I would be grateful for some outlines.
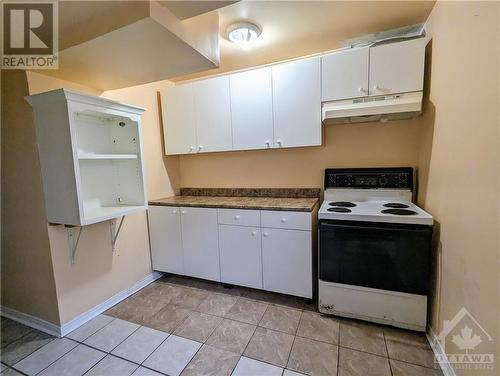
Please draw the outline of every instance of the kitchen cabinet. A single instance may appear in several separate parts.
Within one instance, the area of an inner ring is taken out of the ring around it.
[[[193,85],[195,117],[197,140],[197,152],[209,152],[231,150],[232,146],[231,112],[229,86],[229,76],[223,76],[194,82]]]
[[[425,38],[420,38],[401,42],[378,45],[370,48],[370,70],[369,75],[370,91],[370,95],[379,95],[408,92],[423,90],[424,60],[425,62]]]
[[[321,126],[321,58],[315,57],[272,66],[273,113],[274,125],[274,137],[276,147],[289,147],[321,145],[322,141]]]
[[[233,146],[235,150],[261,149],[274,147],[273,126],[273,108],[271,68],[263,68],[230,75],[231,113],[232,118]]]
[[[120,217],[136,212],[146,210],[147,201],[144,176],[141,116],[145,109],[89,95],[82,94],[62,89],[59,89],[26,97],[33,109],[36,131],[36,137],[43,182],[47,220],[51,223],[78,226],[87,225]]]
[[[326,55],[321,58],[322,66],[322,100],[325,101],[339,100],[353,98],[363,97],[368,95],[369,85],[368,78],[369,70],[369,47],[358,48],[345,50]]]
[[[184,274],[182,238],[181,233],[181,216],[179,208],[171,207],[149,207],[149,226],[151,249],[152,263],[155,269],[177,274]]]
[[[217,212],[217,209],[203,208],[193,208],[181,208],[181,229],[183,250],[184,268],[184,273],[191,276],[211,280],[220,281],[219,256]]]
[[[312,282],[313,276],[311,251],[311,232],[298,230],[266,228],[262,228],[262,253],[263,275],[263,286],[264,290],[272,291],[281,293],[310,298],[312,297]]]
[[[221,270],[221,281],[226,283],[249,287],[253,288],[262,289],[262,270],[261,247],[261,231],[259,227],[254,227],[227,225],[219,225],[220,266]]]
[[[164,142],[167,155],[196,153],[198,147],[196,136],[195,109],[194,103],[193,84],[184,84],[186,85],[169,86],[161,91],[161,102],[163,118],[164,136]]]
[[[150,206],[149,222],[153,270],[161,271],[218,281],[231,284],[272,291],[309,298],[313,296],[313,227],[315,212],[276,211],[241,209]]]

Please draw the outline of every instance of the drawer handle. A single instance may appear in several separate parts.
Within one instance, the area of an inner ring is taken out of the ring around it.
[[[286,219],[285,217],[281,219],[281,222],[284,223],[287,221],[287,217]]]
[[[264,237],[268,237],[269,233],[268,232],[264,232],[263,235]]]
[[[239,215],[235,215],[234,218],[235,220],[239,220],[240,216]]]
[[[181,210],[181,214],[185,214],[188,212],[185,210]]]
[[[252,233],[252,236],[256,236],[257,232],[256,231],[252,231],[251,235]]]

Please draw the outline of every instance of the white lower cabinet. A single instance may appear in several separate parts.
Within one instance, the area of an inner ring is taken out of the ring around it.
[[[222,282],[254,288],[262,289],[262,272],[261,237],[261,228],[229,225],[219,225],[219,240],[221,279]]]
[[[312,298],[312,259],[311,248],[312,240],[310,231],[262,228],[262,252],[263,274],[263,289],[303,297]]]
[[[177,274],[184,274],[182,241],[181,234],[181,228],[180,209],[173,207],[158,207],[149,207],[150,240],[152,252],[152,263],[154,269]]]
[[[201,208],[181,208],[181,228],[183,249],[184,267],[184,274],[200,278],[211,280],[220,281],[219,256],[217,228],[217,209]]]
[[[312,213],[301,212],[234,209],[222,209],[183,207],[150,206],[149,213],[151,246],[153,269],[178,274],[303,297],[312,298],[313,290],[313,270]]]

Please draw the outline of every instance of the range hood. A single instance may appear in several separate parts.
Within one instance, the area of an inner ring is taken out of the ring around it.
[[[354,123],[375,121],[386,122],[390,120],[395,120],[415,118],[421,113],[423,93],[421,91],[407,93],[386,95],[327,102],[322,103],[322,119],[325,124]]]

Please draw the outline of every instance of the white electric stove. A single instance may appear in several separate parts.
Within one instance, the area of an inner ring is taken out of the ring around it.
[[[413,173],[412,168],[376,168],[372,169],[326,169],[325,174],[325,187],[324,200],[319,211],[319,312],[361,319],[425,332],[430,268],[433,217],[412,203]]]

